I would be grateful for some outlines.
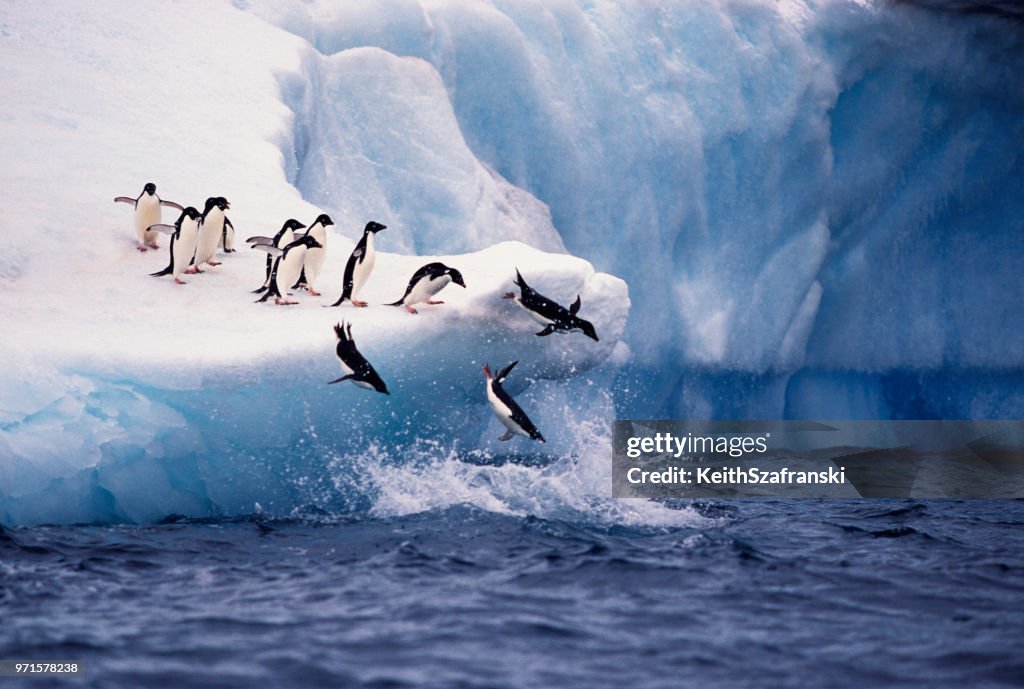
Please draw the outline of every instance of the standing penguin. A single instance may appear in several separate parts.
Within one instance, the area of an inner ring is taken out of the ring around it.
[[[326,227],[335,225],[329,215],[321,213],[308,228],[306,234],[313,237],[322,247],[307,250],[301,274],[293,288],[306,288],[312,296],[321,296],[315,288],[315,284],[321,272],[326,253],[327,241]]]
[[[581,305],[579,294],[575,301],[566,309],[528,286],[517,269],[515,284],[521,288],[521,296],[517,298],[513,292],[506,293],[503,298],[514,300],[536,320],[545,326],[536,336],[547,336],[553,332],[566,333],[577,330],[596,341],[600,341],[593,326],[589,321],[580,318],[576,315]]]
[[[273,264],[269,286],[264,295],[257,303],[266,302],[271,296],[275,296],[275,304],[282,305],[293,305],[299,303],[287,299],[288,290],[298,277],[301,270],[306,252],[310,248],[317,248],[321,246],[312,236],[304,235],[287,245],[282,249],[266,244],[254,244],[252,248],[265,251],[275,259]]]
[[[170,259],[168,266],[161,271],[150,274],[154,276],[173,275],[176,283],[180,285],[186,284],[180,277],[194,257],[198,235],[200,213],[194,207],[190,206],[184,209],[174,225],[156,224],[149,227],[148,231],[158,231],[171,234]]]
[[[334,330],[337,339],[336,354],[344,375],[327,383],[332,384],[351,379],[356,385],[368,389],[372,389],[383,394],[389,394],[387,386],[371,365],[357,349],[351,334],[351,324],[343,322],[335,325]]]
[[[377,232],[387,228],[386,226],[371,220],[365,227],[361,239],[356,245],[346,264],[343,279],[343,290],[341,296],[332,306],[339,306],[347,300],[357,307],[367,307],[367,302],[358,300],[356,296],[366,282],[375,263],[374,237]]]
[[[495,414],[507,429],[506,433],[499,438],[503,442],[518,434],[542,442],[546,442],[541,434],[519,406],[502,387],[502,383],[519,361],[514,361],[493,378],[489,367],[486,363],[483,368],[486,380],[487,398]]]
[[[448,267],[438,261],[423,266],[414,273],[402,298],[387,305],[394,306],[403,305],[409,313],[416,314],[417,310],[411,307],[417,303],[437,304],[443,304],[443,301],[435,301],[430,299],[451,282],[466,288],[466,286],[461,273],[456,269]]]
[[[144,253],[150,247],[155,249],[160,247],[156,242],[157,232],[148,230],[151,225],[161,224],[161,206],[166,206],[174,208],[180,211],[184,210],[182,206],[174,202],[161,200],[156,194],[156,185],[151,182],[144,184],[144,189],[137,198],[122,196],[115,197],[114,202],[130,204],[135,208],[134,222],[137,236],[137,250]]]
[[[284,222],[282,227],[273,238],[262,236],[247,237],[246,242],[251,244],[253,249],[258,245],[268,245],[282,249],[287,245],[293,242],[295,238],[294,232],[305,227],[305,225],[295,219],[290,219]],[[262,286],[252,293],[261,293],[269,288],[274,257],[268,253],[266,264],[265,280]]]
[[[234,248],[235,236],[235,230],[229,218],[225,216],[223,233],[217,245],[223,249],[225,253],[232,253],[236,251]]]
[[[200,268],[201,265],[217,266],[221,264],[213,260],[219,240],[224,232],[226,218],[224,211],[231,207],[225,197],[211,197],[206,200],[204,211],[201,216],[194,264],[186,271],[191,274],[203,272]]]

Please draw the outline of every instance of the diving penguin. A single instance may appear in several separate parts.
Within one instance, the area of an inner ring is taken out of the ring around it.
[[[269,245],[281,249],[295,240],[294,231],[306,227],[296,219],[288,219],[273,238],[262,236],[247,237],[246,242],[251,244],[253,249],[258,245]],[[252,292],[257,294],[266,291],[270,284],[274,256],[269,251],[266,263],[265,281],[262,286]]]
[[[187,268],[194,257],[198,235],[200,213],[194,207],[190,206],[184,209],[174,225],[160,224],[151,225],[146,229],[171,234],[170,259],[168,266],[161,271],[150,274],[154,276],[173,275],[175,282],[180,285],[187,284],[179,277]]]
[[[159,247],[156,242],[157,232],[148,230],[151,225],[161,224],[161,206],[173,207],[181,212],[184,208],[175,202],[161,200],[156,194],[156,185],[150,181],[144,185],[144,189],[137,198],[122,196],[115,197],[114,202],[130,204],[135,208],[134,222],[137,238],[137,250],[144,253],[150,247],[155,249]]]
[[[419,303],[436,304],[443,304],[443,301],[435,301],[430,299],[451,282],[466,288],[466,286],[461,273],[456,269],[448,267],[439,262],[433,262],[423,266],[414,273],[402,298],[387,305],[394,306],[403,305],[408,312],[414,314],[419,313],[412,306]]]
[[[600,341],[593,326],[589,321],[580,318],[576,315],[581,305],[579,294],[575,301],[566,309],[528,286],[517,268],[515,284],[521,288],[521,296],[517,298],[513,292],[506,293],[503,298],[514,300],[536,320],[546,327],[535,335],[546,336],[553,332],[566,333],[577,330],[596,341]]]
[[[317,248],[321,246],[311,235],[305,235],[286,245],[283,249],[267,244],[255,244],[250,248],[266,251],[270,256],[275,257],[267,291],[256,303],[266,302],[273,295],[276,305],[293,305],[299,303],[287,299],[289,286],[295,282],[301,270],[306,252],[311,248]]]
[[[187,272],[191,274],[203,272],[200,268],[203,264],[211,266],[217,266],[221,264],[213,260],[219,241],[224,231],[226,218],[224,213],[230,206],[226,198],[222,197],[211,197],[206,200],[200,223],[196,252],[193,264]]]
[[[546,442],[541,434],[519,406],[502,387],[502,383],[519,361],[514,361],[493,378],[489,367],[486,363],[483,368],[486,379],[487,398],[495,414],[507,429],[506,433],[499,438],[502,441],[507,441],[517,434],[542,442]]]
[[[332,384],[351,379],[356,385],[368,389],[372,389],[383,394],[389,394],[387,386],[371,365],[357,349],[351,334],[351,324],[343,322],[335,325],[334,330],[337,339],[336,354],[344,375],[327,383]]]
[[[329,306],[339,306],[347,300],[357,307],[367,307],[367,302],[358,300],[356,297],[368,278],[375,262],[374,237],[376,233],[386,228],[386,226],[371,220],[365,227],[361,238],[354,248],[346,264],[343,279],[343,291],[338,300]]]
[[[293,288],[306,288],[312,296],[321,296],[315,288],[315,284],[321,272],[326,253],[327,241],[326,227],[335,225],[329,215],[321,213],[308,228],[306,234],[314,237],[322,248],[309,249],[306,254],[301,273]]]

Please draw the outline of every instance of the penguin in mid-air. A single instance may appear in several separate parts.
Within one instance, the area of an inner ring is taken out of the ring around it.
[[[451,282],[466,288],[466,286],[461,273],[456,269],[448,267],[439,262],[432,262],[418,269],[413,275],[402,298],[387,305],[394,306],[403,305],[408,312],[414,314],[419,313],[412,306],[419,303],[436,304],[443,304],[443,301],[437,301],[430,299]]]
[[[134,222],[137,236],[137,250],[144,253],[149,248],[160,248],[156,242],[157,232],[148,230],[149,227],[161,223],[161,207],[165,206],[174,208],[179,211],[184,210],[182,206],[174,202],[162,200],[156,195],[156,185],[151,182],[145,184],[142,193],[136,198],[121,196],[115,197],[114,202],[130,204],[135,208]]]
[[[333,384],[348,380],[352,380],[356,385],[368,389],[372,389],[383,394],[389,394],[387,386],[371,365],[357,349],[351,334],[351,324],[343,322],[335,325],[334,330],[337,339],[336,354],[344,375],[327,383]]]
[[[298,303],[287,298],[289,288],[297,279],[301,270],[307,249],[322,247],[311,235],[305,235],[296,239],[282,249],[268,244],[254,244],[251,248],[264,251],[274,258],[269,285],[264,295],[256,303],[266,302],[271,296],[275,297],[275,305],[293,305]]]
[[[495,414],[507,429],[506,433],[499,438],[502,441],[508,441],[515,435],[521,435],[545,443],[545,439],[518,405],[503,388],[502,384],[518,361],[514,361],[493,378],[489,367],[486,363],[483,368],[486,379],[487,398]]]
[[[566,309],[528,286],[517,268],[515,284],[520,287],[521,295],[518,299],[513,292],[506,293],[503,298],[514,300],[536,320],[545,326],[536,336],[547,336],[553,332],[566,333],[577,330],[596,341],[600,341],[593,326],[589,321],[580,318],[576,315],[580,308],[581,302],[580,296]]]
[[[335,224],[328,214],[320,214],[307,229],[306,235],[313,236],[322,247],[307,250],[300,276],[293,288],[304,288],[313,296],[321,296],[315,288],[315,284],[321,272],[326,253],[327,241],[327,235],[326,228]]]
[[[357,295],[369,277],[375,262],[374,237],[376,233],[386,228],[386,226],[371,220],[365,227],[361,238],[354,248],[346,264],[343,279],[343,292],[337,301],[329,306],[339,306],[347,300],[357,307],[366,307],[368,302],[357,300]]]
[[[246,242],[254,248],[258,245],[268,245],[282,249],[295,240],[294,232],[306,226],[295,219],[288,219],[273,238],[264,236],[255,236],[247,238]],[[268,289],[270,285],[272,268],[275,257],[268,252],[265,275],[265,281],[261,287],[252,292],[258,294]]]
[[[184,209],[174,225],[160,224],[151,225],[147,230],[163,232],[171,235],[171,242],[169,250],[170,258],[168,266],[161,271],[150,274],[154,276],[173,275],[175,282],[180,285],[186,284],[179,276],[186,271],[195,254],[199,225],[200,214],[198,210],[190,206]]]
[[[192,274],[204,272],[199,268],[204,264],[211,266],[219,266],[219,262],[213,260],[218,245],[218,241],[224,232],[226,217],[224,213],[230,206],[226,198],[222,197],[211,197],[206,199],[204,211],[201,216],[196,251],[193,264],[186,272]]]

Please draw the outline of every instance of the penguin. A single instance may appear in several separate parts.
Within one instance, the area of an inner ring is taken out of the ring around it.
[[[448,267],[438,261],[423,266],[414,273],[402,298],[387,305],[392,306],[403,305],[408,312],[412,314],[419,313],[411,306],[418,303],[437,304],[443,304],[443,301],[435,301],[431,298],[452,282],[465,288],[466,286],[461,273],[456,269]]]
[[[174,225],[158,224],[149,226],[148,231],[157,231],[171,234],[170,259],[169,265],[161,271],[150,274],[154,276],[173,275],[176,283],[180,285],[186,284],[180,277],[194,257],[198,234],[200,214],[198,210],[190,206],[184,209]]]
[[[343,292],[337,301],[329,306],[338,306],[347,300],[357,307],[367,307],[367,302],[358,300],[356,296],[367,280],[375,262],[374,237],[376,233],[386,228],[386,226],[371,220],[365,227],[361,239],[356,245],[346,264],[343,280]]]
[[[273,238],[262,236],[247,237],[246,242],[252,245],[251,248],[256,248],[257,245],[268,245],[282,249],[295,240],[294,231],[306,227],[296,219],[288,219]],[[263,292],[269,288],[274,257],[268,254],[266,264],[265,281],[261,287],[252,292],[257,294]]]
[[[225,216],[224,227],[221,237],[218,242],[218,247],[223,248],[224,253],[233,253],[236,251],[234,247],[235,235],[235,231],[230,219]]]
[[[151,225],[161,224],[161,207],[165,206],[174,208],[179,211],[184,210],[182,206],[174,202],[161,200],[156,194],[156,184],[149,182],[144,185],[142,193],[136,198],[121,196],[115,197],[114,202],[130,204],[135,208],[134,222],[137,236],[137,251],[146,252],[150,247],[155,249],[160,248],[156,242],[158,232],[147,230]]]
[[[321,296],[315,288],[315,284],[321,272],[326,253],[327,241],[327,235],[326,228],[335,224],[328,214],[320,214],[307,229],[306,234],[314,237],[322,247],[307,250],[301,273],[293,288],[304,288],[308,290],[311,296]]]
[[[334,325],[334,331],[337,338],[336,354],[344,375],[327,383],[334,384],[347,380],[351,380],[357,385],[364,388],[374,390],[387,396],[389,392],[386,385],[372,366],[357,349],[351,334],[351,323],[342,322]]]
[[[221,264],[213,260],[219,240],[224,232],[226,218],[224,211],[231,207],[225,197],[211,197],[206,199],[204,211],[201,217],[196,252],[193,264],[186,272],[193,274],[204,272],[200,269],[201,265],[217,266]]]
[[[506,293],[503,298],[514,300],[536,320],[545,326],[536,336],[547,336],[553,332],[566,333],[577,330],[596,341],[600,341],[593,326],[589,321],[580,318],[576,315],[581,305],[579,294],[576,299],[570,306],[568,310],[537,292],[526,284],[517,268],[515,284],[521,288],[521,296],[517,298],[513,292]]]
[[[275,304],[282,305],[293,305],[299,302],[287,300],[288,286],[294,283],[300,273],[306,252],[310,248],[317,248],[321,246],[312,236],[305,235],[286,245],[283,249],[267,244],[254,244],[251,248],[265,251],[275,258],[268,287],[265,294],[256,303],[266,302],[271,296],[275,296]]]
[[[519,361],[515,361],[499,372],[493,379],[489,366],[485,364],[483,368],[486,380],[487,398],[495,414],[507,429],[506,433],[498,439],[502,441],[508,441],[517,434],[542,442],[546,442],[541,434],[519,406],[502,387],[502,383]]]

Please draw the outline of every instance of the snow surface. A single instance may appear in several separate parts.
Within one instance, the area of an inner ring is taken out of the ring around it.
[[[0,287],[5,336],[0,342],[0,522],[154,521],[175,513],[197,516],[303,509],[400,513],[466,501],[485,508],[553,516],[570,513],[615,523],[680,523],[694,515],[645,503],[611,501],[606,422],[617,415],[851,418],[903,415],[1019,416],[1023,413],[1024,231],[1024,93],[1016,85],[1024,60],[1018,26],[996,17],[954,15],[866,0],[727,1],[680,3],[393,0],[371,3],[277,2],[26,4],[0,0],[0,151]],[[135,252],[130,208],[110,202],[115,195],[136,195],[151,180],[163,198],[200,206],[209,195],[226,196],[240,237],[273,233],[288,216],[308,223],[323,210],[335,219],[319,297],[288,308],[252,304],[264,256],[244,248],[183,288],[146,275],[166,265],[166,252]],[[581,292],[583,316],[595,322],[601,343],[576,335],[535,338],[535,322],[501,297],[517,265],[532,285],[565,304]],[[551,443],[495,442],[501,430],[485,405],[480,365],[521,361],[508,384]],[[367,219],[386,223],[366,310],[320,308],[338,297],[343,261]],[[351,318],[356,341],[394,391],[389,398],[325,382],[337,376],[331,325]],[[398,298],[413,270],[436,257],[462,270],[470,289],[451,286],[417,317],[378,305]],[[480,466],[464,460],[512,453],[554,460],[548,466]]]

